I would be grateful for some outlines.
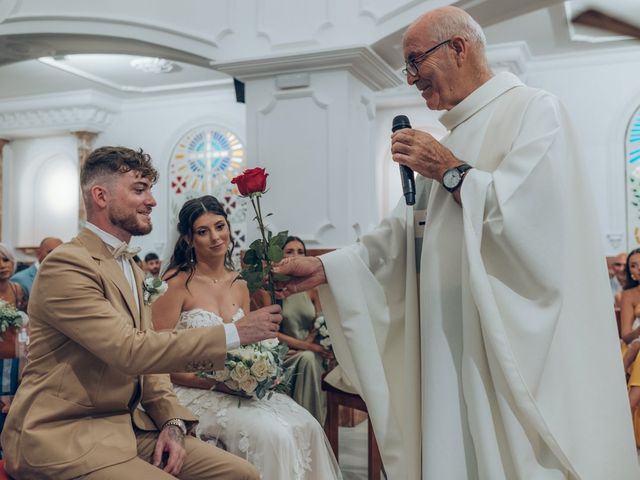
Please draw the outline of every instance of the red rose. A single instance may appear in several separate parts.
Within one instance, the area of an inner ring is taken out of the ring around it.
[[[231,183],[236,185],[239,191],[242,196],[247,196],[254,193],[263,193],[266,189],[266,179],[269,174],[265,172],[265,168],[254,168],[250,169],[247,169],[240,175],[232,179]]]

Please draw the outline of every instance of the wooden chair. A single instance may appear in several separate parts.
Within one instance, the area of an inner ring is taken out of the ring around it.
[[[342,406],[367,412],[366,404],[360,396],[339,390],[322,380],[322,388],[327,394],[327,416],[325,424],[325,431],[337,460],[339,455],[339,439],[338,434],[339,412],[339,407]],[[380,480],[380,472],[383,467],[380,454],[371,423],[370,419],[368,419],[368,480]]]

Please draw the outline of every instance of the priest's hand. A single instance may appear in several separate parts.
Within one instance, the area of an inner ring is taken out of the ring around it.
[[[448,170],[464,163],[453,155],[453,153],[439,142],[431,135],[422,131],[408,128],[399,130],[393,133],[391,137],[392,144],[391,148],[393,161],[406,166],[423,176],[441,182],[444,174]]]
[[[242,318],[234,323],[237,329],[241,345],[245,345],[255,343],[267,339],[276,337],[281,320],[282,322],[281,307],[278,305],[270,305],[248,313]]]
[[[302,257],[290,257],[284,259],[274,267],[273,272],[292,277],[286,282],[280,282],[277,296],[283,298],[292,294],[309,290],[327,282],[326,276],[322,262],[319,258],[310,256]]]

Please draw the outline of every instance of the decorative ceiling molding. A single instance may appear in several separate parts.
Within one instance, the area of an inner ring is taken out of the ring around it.
[[[189,33],[179,29],[174,28],[168,25],[151,24],[133,20],[114,17],[103,16],[63,15],[26,15],[25,14],[8,17],[3,22],[6,26],[32,22],[38,24],[48,24],[60,26],[67,22],[74,24],[86,24],[85,27],[91,26],[91,24],[114,28],[123,27],[132,28],[136,31],[147,30],[173,36],[187,40],[207,45],[207,46],[216,48],[220,45],[210,39]],[[218,36],[226,34],[228,27],[226,26],[215,34]],[[58,28],[61,32],[69,33],[69,31],[63,28]],[[12,33],[26,33],[24,32],[9,32]],[[55,29],[50,31],[55,34]]]
[[[600,49],[596,51],[592,50],[588,50],[581,52],[568,52],[559,54],[542,56],[533,58],[529,65],[530,71],[546,71],[551,70],[581,67],[588,67],[596,65],[605,65],[609,66],[618,63],[633,63],[637,64],[640,60],[640,50],[636,45],[625,47],[613,47]]]
[[[5,101],[0,106],[0,137],[9,139],[66,133],[76,131],[84,131],[98,133],[104,130],[113,120],[114,116],[119,110],[119,100],[90,91],[83,91],[70,94],[43,95],[28,97],[17,98]]]
[[[500,44],[489,45],[486,50],[489,63],[492,69],[498,71],[508,71],[516,75],[525,75],[528,65],[532,57],[527,43],[523,41],[515,42]]]
[[[400,85],[402,81],[398,73],[394,70],[378,55],[367,46],[357,46],[334,50],[326,50],[283,56],[254,58],[225,63],[218,63],[212,62],[211,66],[220,71],[244,81],[249,79],[274,76],[285,73],[337,70],[343,69],[347,70],[369,87],[375,91]]]
[[[372,18],[376,24],[379,24],[424,2],[422,0],[410,0],[403,3],[396,0],[387,1],[373,0],[360,0],[358,5],[359,15]],[[441,2],[447,4],[451,2]]]
[[[320,43],[317,37],[323,32],[334,27],[332,7],[330,0],[317,0],[309,4],[305,4],[295,0],[272,0],[268,2],[258,2],[256,15],[257,19],[256,32],[257,36],[265,38],[272,48],[279,49],[316,45]],[[303,24],[296,22],[293,26],[287,18],[288,27],[284,28],[282,12],[287,11],[294,15],[298,10],[305,11],[304,17],[300,20]]]
[[[0,23],[4,22],[15,10],[15,6],[16,7],[20,0],[3,0],[0,4]]]
[[[207,87],[211,88],[220,87],[226,87],[234,82],[232,78],[203,81],[141,87],[120,84],[109,80],[103,77],[92,74],[86,71],[63,63],[58,61],[52,57],[44,57],[37,60],[47,65],[77,76],[94,82],[120,92],[147,93],[156,93],[191,89]]]
[[[610,32],[593,27],[589,27],[577,24],[575,24],[572,20],[576,15],[588,7],[592,7],[591,3],[583,1],[564,1],[565,19],[570,39],[577,42],[597,43],[622,41],[632,39],[633,37],[622,35],[617,35]],[[607,3],[603,3],[603,7],[607,7]],[[594,6],[598,8],[599,4]]]

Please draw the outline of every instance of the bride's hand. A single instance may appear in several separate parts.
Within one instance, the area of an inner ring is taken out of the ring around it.
[[[248,397],[248,395],[244,394],[241,392],[232,390],[226,386],[223,382],[216,382],[216,383],[213,387],[215,390],[226,394],[238,396],[243,397]]]

